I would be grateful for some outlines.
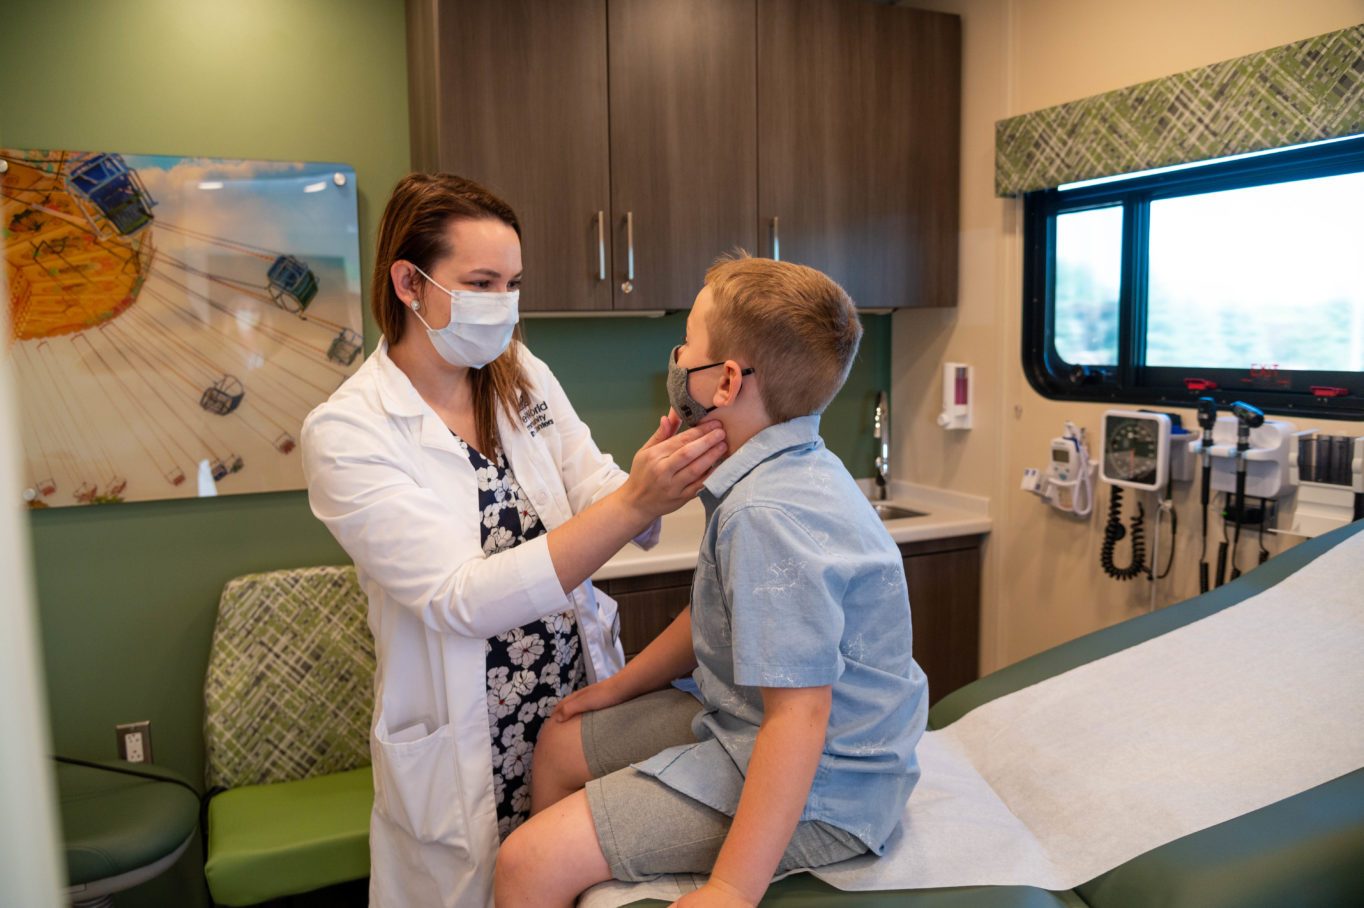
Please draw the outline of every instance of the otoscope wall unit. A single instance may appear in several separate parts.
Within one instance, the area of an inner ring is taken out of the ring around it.
[[[1289,476],[1291,484],[1298,489],[1291,527],[1281,532],[1298,536],[1313,537],[1364,517],[1364,437],[1320,435],[1313,431],[1302,434],[1290,455]]]
[[[1289,479],[1289,458],[1295,447],[1297,435],[1291,423],[1277,420],[1264,420],[1262,424],[1249,430],[1249,449],[1238,453],[1237,447],[1239,422],[1236,416],[1218,416],[1212,432],[1212,445],[1208,452],[1212,459],[1212,490],[1230,493],[1237,491],[1238,458],[1244,457],[1246,476],[1244,494],[1253,498],[1274,498],[1293,493]]]

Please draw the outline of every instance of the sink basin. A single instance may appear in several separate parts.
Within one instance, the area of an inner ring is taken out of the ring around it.
[[[872,502],[873,509],[883,521],[925,516],[925,512],[918,511],[881,502]]]

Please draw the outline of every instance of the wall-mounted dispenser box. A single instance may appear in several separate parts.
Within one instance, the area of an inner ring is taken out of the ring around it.
[[[943,366],[943,409],[936,422],[942,427],[951,430],[968,429],[972,428],[973,374],[973,367],[960,363],[946,362]]]

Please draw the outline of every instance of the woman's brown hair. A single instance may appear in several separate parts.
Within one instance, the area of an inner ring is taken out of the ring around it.
[[[380,223],[371,291],[372,307],[377,324],[390,345],[396,344],[404,335],[407,307],[398,296],[389,273],[394,262],[403,259],[430,273],[438,260],[450,254],[448,227],[455,220],[497,219],[509,226],[521,237],[521,227],[513,210],[507,203],[474,181],[446,173],[411,173],[398,182],[386,206]],[[477,444],[489,446],[487,453],[500,444],[495,411],[499,404],[513,422],[524,403],[530,385],[519,359],[520,328],[518,324],[512,344],[500,356],[482,368],[470,369]]]

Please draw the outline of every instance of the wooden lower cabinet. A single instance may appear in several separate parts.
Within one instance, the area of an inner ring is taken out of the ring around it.
[[[971,536],[902,544],[900,549],[903,556],[912,618],[914,657],[928,677],[930,703],[935,703],[946,695],[976,679],[979,671],[981,536]]]
[[[900,544],[912,613],[914,656],[928,677],[931,703],[976,679],[979,671],[980,535]],[[629,660],[668,626],[690,601],[692,571],[683,571],[597,581],[596,586],[619,602],[622,647]]]

